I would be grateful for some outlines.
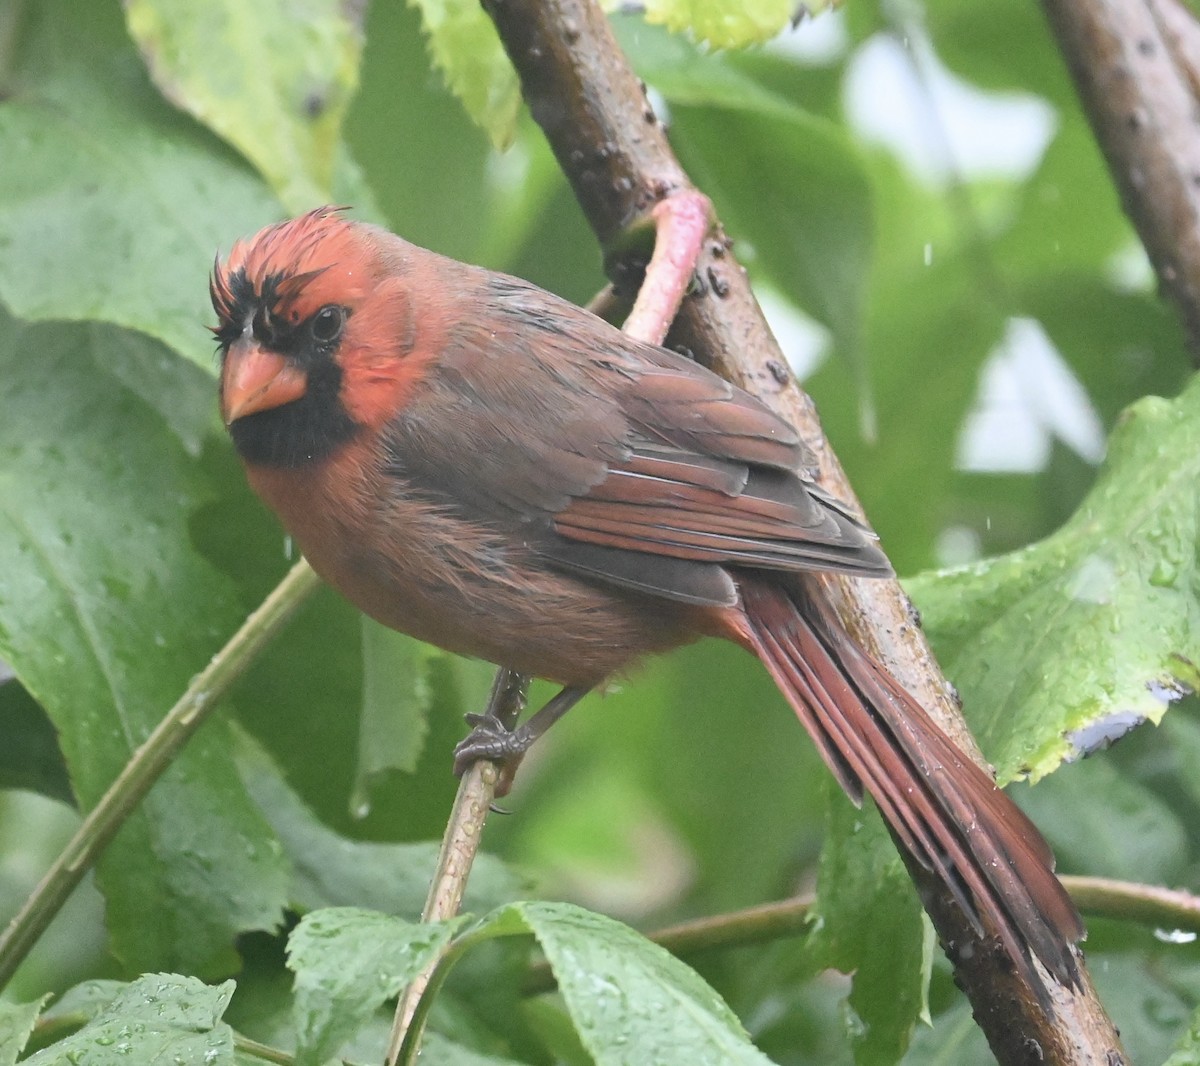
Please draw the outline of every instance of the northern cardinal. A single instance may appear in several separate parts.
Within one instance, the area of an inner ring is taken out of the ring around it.
[[[648,653],[665,651],[706,635],[729,639],[759,658],[814,740],[830,769],[856,803],[868,791],[902,846],[946,883],[981,938],[987,921],[1010,959],[1042,989],[1031,954],[1061,983],[1079,983],[1073,943],[1082,936],[1081,920],[1054,874],[1052,853],[1034,826],[881,666],[856,646],[828,607],[796,577],[809,569],[882,576],[892,572],[872,533],[804,474],[806,451],[795,430],[757,399],[671,350],[636,342],[601,319],[524,281],[453,261],[325,207],[263,230],[216,264],[211,284],[221,361],[220,407],[253,489],[275,510],[316,572],[372,618],[420,639],[565,686],[542,713],[543,723]],[[486,737],[465,752],[518,756],[537,729]]]

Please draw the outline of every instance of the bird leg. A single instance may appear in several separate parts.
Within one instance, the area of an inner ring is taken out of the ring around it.
[[[569,711],[590,689],[583,686],[569,686],[564,688],[523,724],[514,728],[494,713],[495,700],[491,701],[486,714],[468,714],[464,717],[473,730],[455,747],[454,773],[461,777],[473,762],[484,759],[501,765],[501,773],[496,789],[496,796],[504,796],[510,788],[517,769],[526,752],[549,728]]]
[[[705,239],[713,225],[711,202],[695,189],[676,189],[653,206],[650,213],[655,229],[655,246],[632,311],[622,328],[627,334],[646,343],[663,344],[691,280]]]

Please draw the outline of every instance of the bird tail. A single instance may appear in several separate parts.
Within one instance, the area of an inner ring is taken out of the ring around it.
[[[741,582],[750,649],[760,658],[816,743],[824,759],[852,799],[859,804],[864,790],[871,795],[899,843],[923,866],[944,882],[981,939],[985,936],[985,918],[1016,966],[1043,987],[1030,962],[1030,950],[1059,982],[1077,988],[1080,980],[1073,944],[1084,935],[1081,919],[1054,872],[1054,855],[1036,827],[975,763],[956,747],[911,695],[847,635],[830,609],[795,586],[762,583],[748,577]]]

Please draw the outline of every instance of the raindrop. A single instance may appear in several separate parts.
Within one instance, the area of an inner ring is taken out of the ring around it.
[[[351,817],[357,820],[365,819],[371,813],[372,805],[368,789],[363,782],[358,782],[355,787],[351,796],[349,806]]]
[[[1082,602],[1100,605],[1110,603],[1117,584],[1117,576],[1116,569],[1110,561],[1097,554],[1090,554],[1085,558],[1076,571],[1070,585],[1070,594],[1073,599]]]
[[[1198,934],[1193,931],[1178,929],[1166,930],[1157,927],[1153,933],[1154,937],[1161,942],[1169,944],[1187,944],[1194,943],[1197,939]]]

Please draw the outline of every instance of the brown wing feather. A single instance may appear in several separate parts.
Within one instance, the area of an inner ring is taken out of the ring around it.
[[[423,387],[388,430],[395,471],[446,506],[517,532],[554,567],[682,602],[721,605],[732,602],[732,585],[721,565],[790,570],[821,568],[875,574],[890,572],[872,534],[833,501],[815,491],[802,472],[809,456],[794,429],[755,398],[674,352],[637,343],[574,306],[514,279],[478,276],[494,315],[464,318],[449,328],[441,354]],[[458,453],[461,461],[448,471],[443,457]]]

